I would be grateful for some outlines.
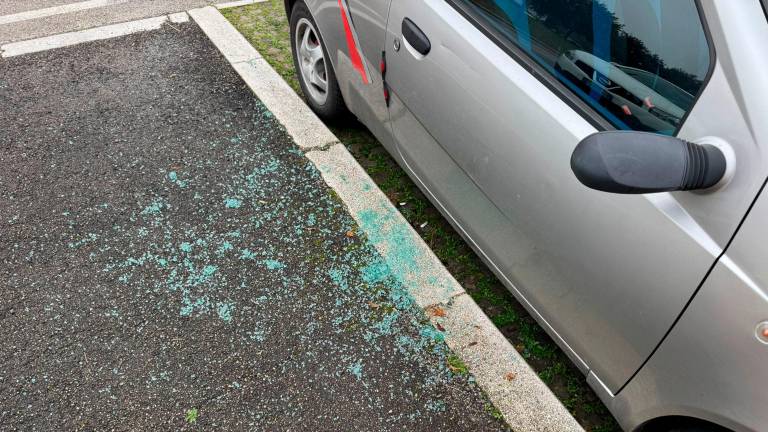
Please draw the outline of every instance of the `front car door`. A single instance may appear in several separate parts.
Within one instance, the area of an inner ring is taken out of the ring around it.
[[[734,86],[742,72],[733,67],[726,33],[718,25],[716,1],[703,5],[694,0],[392,0],[387,33],[387,82],[391,90],[390,119],[400,158],[411,173],[494,270],[586,374],[590,372],[592,384],[613,395],[621,389],[657,347],[691,299],[731,237],[766,177],[766,157],[756,142],[767,133],[751,112],[768,112],[765,100],[750,93],[766,94],[765,89]],[[681,192],[634,196],[609,194],[588,189],[577,181],[570,169],[570,157],[578,142],[594,132],[615,129],[638,130],[678,136],[691,141],[718,137],[733,146],[738,162],[735,178],[724,189],[706,193]],[[414,33],[430,41],[426,51]],[[755,40],[753,49],[765,51]],[[404,22],[410,37],[403,36]]]

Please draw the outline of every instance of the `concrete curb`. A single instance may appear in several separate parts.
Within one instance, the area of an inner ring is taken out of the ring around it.
[[[236,0],[238,1],[233,1],[216,4],[214,5],[218,10],[243,6],[267,1],[269,0]]]
[[[230,62],[243,79],[269,109],[281,122],[300,148],[304,150],[326,146],[339,142],[325,125],[297,95],[293,90],[250,44],[224,17],[216,8],[210,6],[189,11],[189,13],[215,45]]]
[[[469,367],[472,374],[511,427],[517,431],[584,431],[555,396],[446,269],[430,249],[346,149],[272,68],[216,9],[207,7],[189,13],[233,66],[252,90],[283,125],[319,170],[327,184],[339,195],[362,230],[437,328],[444,329],[447,344]],[[242,58],[236,54],[253,49],[250,58]]]
[[[305,154],[320,171],[325,181],[345,203],[351,214],[365,234],[409,292],[419,306],[423,309],[439,304],[448,304],[454,297],[466,293],[424,242],[396,209],[342,144],[334,144],[326,150],[312,150]]]

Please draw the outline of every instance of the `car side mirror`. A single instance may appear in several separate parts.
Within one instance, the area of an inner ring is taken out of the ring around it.
[[[714,145],[690,143],[674,137],[650,133],[623,131],[599,132],[587,137],[578,144],[571,157],[571,167],[578,180],[587,187],[601,191],[622,194],[637,194],[708,189],[718,184],[726,173],[727,164],[725,154]]]

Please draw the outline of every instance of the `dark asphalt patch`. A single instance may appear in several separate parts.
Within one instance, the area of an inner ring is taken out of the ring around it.
[[[470,377],[447,368],[449,353],[439,332],[429,325],[374,249],[361,238],[353,221],[314,168],[194,24],[167,26],[157,31],[0,61],[0,330],[0,429],[15,430],[196,428],[230,430],[497,430],[506,428]]]

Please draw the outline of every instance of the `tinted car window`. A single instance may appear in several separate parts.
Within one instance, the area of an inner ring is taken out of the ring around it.
[[[712,60],[705,32],[694,0],[452,0],[462,4],[487,25],[516,45],[619,129],[675,134],[703,86]]]

